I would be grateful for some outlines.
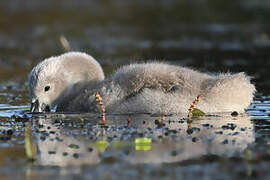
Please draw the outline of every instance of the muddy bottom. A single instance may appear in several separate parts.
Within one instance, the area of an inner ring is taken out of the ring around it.
[[[167,116],[163,124],[161,118],[146,114],[106,115],[107,123],[103,124],[99,115],[95,114],[60,114],[54,113],[28,115],[25,107],[9,107],[10,109],[1,108],[0,145],[0,171],[1,177],[9,179],[72,179],[76,178],[93,179],[173,179],[216,178],[221,179],[247,177],[269,178],[270,152],[269,143],[270,97],[258,97],[245,113],[239,114],[222,113],[218,114],[210,114],[194,119],[192,123],[188,123],[185,114],[174,116]],[[34,161],[29,160],[26,156],[25,149],[25,128],[31,128],[30,134],[32,138],[36,153],[33,157]],[[11,108],[14,114],[9,117]]]

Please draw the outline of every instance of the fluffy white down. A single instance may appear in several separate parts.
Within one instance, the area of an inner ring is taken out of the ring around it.
[[[203,97],[196,107],[197,107],[205,112],[221,112],[236,111],[243,112],[245,108],[247,108],[251,102],[256,88],[250,82],[250,78],[243,73],[231,74],[223,74],[213,75],[205,74],[186,68],[159,63],[149,63],[147,64],[135,64],[123,67],[113,75],[112,82],[119,82],[120,78],[122,81],[117,91],[121,92],[122,87],[129,86],[127,79],[131,79],[131,84],[135,84],[135,88],[139,86],[144,86],[140,92],[118,104],[115,108],[107,104],[109,111],[122,113],[126,112],[153,113],[164,114],[187,113],[188,109],[199,93]],[[105,106],[106,104],[106,96],[110,97],[115,96],[115,100],[119,95],[110,93],[104,93],[105,97]],[[136,75],[132,81],[132,74]],[[178,87],[174,90],[170,89],[174,87]],[[143,70],[144,68],[144,73],[139,73]]]
[[[169,114],[186,113],[189,107],[197,96],[200,94],[202,98],[197,107],[206,112],[221,112],[236,111],[243,112],[249,105],[253,98],[255,90],[255,86],[250,83],[250,78],[243,72],[235,74],[226,73],[216,74],[216,75],[199,72],[188,68],[157,62],[138,64],[133,64],[124,66],[119,69],[109,77],[104,80],[103,72],[99,64],[96,62],[86,69],[81,68],[76,70],[76,74],[87,73],[83,71],[92,72],[101,72],[99,80],[88,81],[81,86],[79,90],[70,89],[70,93],[56,103],[58,111],[71,112],[99,112],[99,106],[95,99],[95,93],[99,92],[102,98],[107,113],[146,113]],[[56,64],[51,61],[45,60],[34,68],[30,75],[30,91],[37,86],[37,79],[35,71],[44,71],[42,79],[46,79],[46,71],[49,71],[50,63],[54,66],[61,66],[60,70],[68,74],[68,82],[78,82],[76,78],[81,76],[76,76],[65,69],[64,64]],[[77,54],[71,58],[75,61],[81,54]],[[60,59],[64,59],[63,56],[53,58]],[[74,87],[69,84],[67,88]]]

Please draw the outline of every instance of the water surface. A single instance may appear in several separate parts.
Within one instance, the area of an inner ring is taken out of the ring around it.
[[[0,174],[2,179],[73,179],[77,178],[94,179],[149,179],[174,179],[217,178],[221,179],[254,178],[269,179],[269,152],[270,90],[269,72],[270,44],[269,35],[270,5],[267,0],[254,1],[248,0],[228,1],[205,0],[184,1],[170,0],[165,2],[156,0],[142,1],[117,0],[113,1],[85,1],[79,0],[52,1],[39,1],[35,0],[23,1],[0,1],[0,153]],[[65,52],[60,42],[61,35],[65,37],[70,44],[72,50],[83,51],[93,55],[101,64],[107,76],[123,64],[156,60],[165,61],[172,64],[191,67],[206,72],[244,72],[253,77],[252,81],[257,87],[256,97],[246,113],[234,117],[229,114],[211,114],[201,117],[188,125],[185,114],[166,117],[165,127],[159,124],[161,118],[145,114],[121,115],[107,115],[107,126],[100,125],[100,117],[96,114],[50,114],[28,115],[29,101],[26,79],[29,72],[35,64],[47,57]],[[33,139],[38,151],[36,161],[30,163],[26,158],[24,144],[25,128],[30,122]],[[131,119],[129,124],[127,118]]]

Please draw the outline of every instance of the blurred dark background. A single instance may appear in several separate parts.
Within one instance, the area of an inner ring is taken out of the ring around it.
[[[253,81],[256,85],[259,93],[268,95],[270,91],[269,69],[270,65],[270,41],[269,37],[270,29],[269,23],[270,17],[270,0],[252,0],[168,0],[164,1],[158,0],[106,0],[102,1],[66,0],[62,1],[48,0],[44,1],[30,0],[25,1],[17,0],[1,0],[0,5],[0,90],[2,94],[2,101],[6,100],[6,95],[11,96],[16,103],[26,104],[27,90],[25,83],[28,73],[35,64],[46,57],[59,54],[65,52],[60,42],[60,37],[66,38],[70,44],[72,50],[87,52],[100,61],[108,74],[119,65],[129,63],[134,61],[161,60],[186,66],[190,66],[203,71],[220,72],[234,72],[243,71],[254,77]]]

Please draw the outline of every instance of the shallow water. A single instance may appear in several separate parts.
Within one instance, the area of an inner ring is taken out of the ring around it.
[[[1,128],[7,128],[1,131],[1,157],[0,172],[1,176],[14,179],[21,177],[33,179],[37,178],[70,179],[78,177],[99,179],[140,178],[181,178],[217,177],[221,179],[229,178],[252,177],[269,178],[269,129],[270,97],[259,97],[250,107],[246,113],[233,116],[227,113],[211,114],[195,119],[192,123],[187,123],[185,114],[166,117],[165,125],[161,125],[161,118],[145,114],[117,115],[107,115],[107,121],[106,125],[101,124],[101,118],[95,114],[59,114],[53,113],[28,115],[24,117],[15,116],[11,117],[1,117]],[[28,162],[24,152],[24,135],[25,127],[30,122],[32,126],[32,135],[38,153],[35,162]],[[22,112],[23,107],[16,112]],[[7,129],[13,130],[9,134]]]
[[[269,147],[270,133],[270,89],[269,72],[270,44],[269,35],[270,5],[267,0],[254,1],[250,0],[229,1],[203,0],[185,1],[169,0],[165,2],[156,0],[142,1],[115,0],[114,2],[108,1],[81,1],[75,0],[55,1],[51,0],[43,1],[32,0],[24,1],[0,1],[0,173],[1,179],[71,179],[79,178],[90,179],[176,179],[215,178],[222,179],[253,178],[269,179],[270,151]],[[29,104],[26,81],[28,73],[35,64],[46,57],[64,52],[59,39],[63,35],[69,42],[72,50],[86,51],[96,57],[103,67],[107,75],[123,64],[153,60],[162,60],[173,64],[193,67],[202,71],[219,72],[236,72],[243,71],[252,76],[258,90],[253,103],[246,113],[234,117],[229,114],[212,114],[201,117],[189,124],[185,120],[186,115],[166,117],[165,127],[160,124],[161,117],[155,117],[145,114],[121,115],[108,115],[106,127],[100,124],[100,116],[93,114],[28,114]],[[29,122],[32,126],[32,136],[38,153],[35,162],[27,161],[24,145],[25,127]]]

